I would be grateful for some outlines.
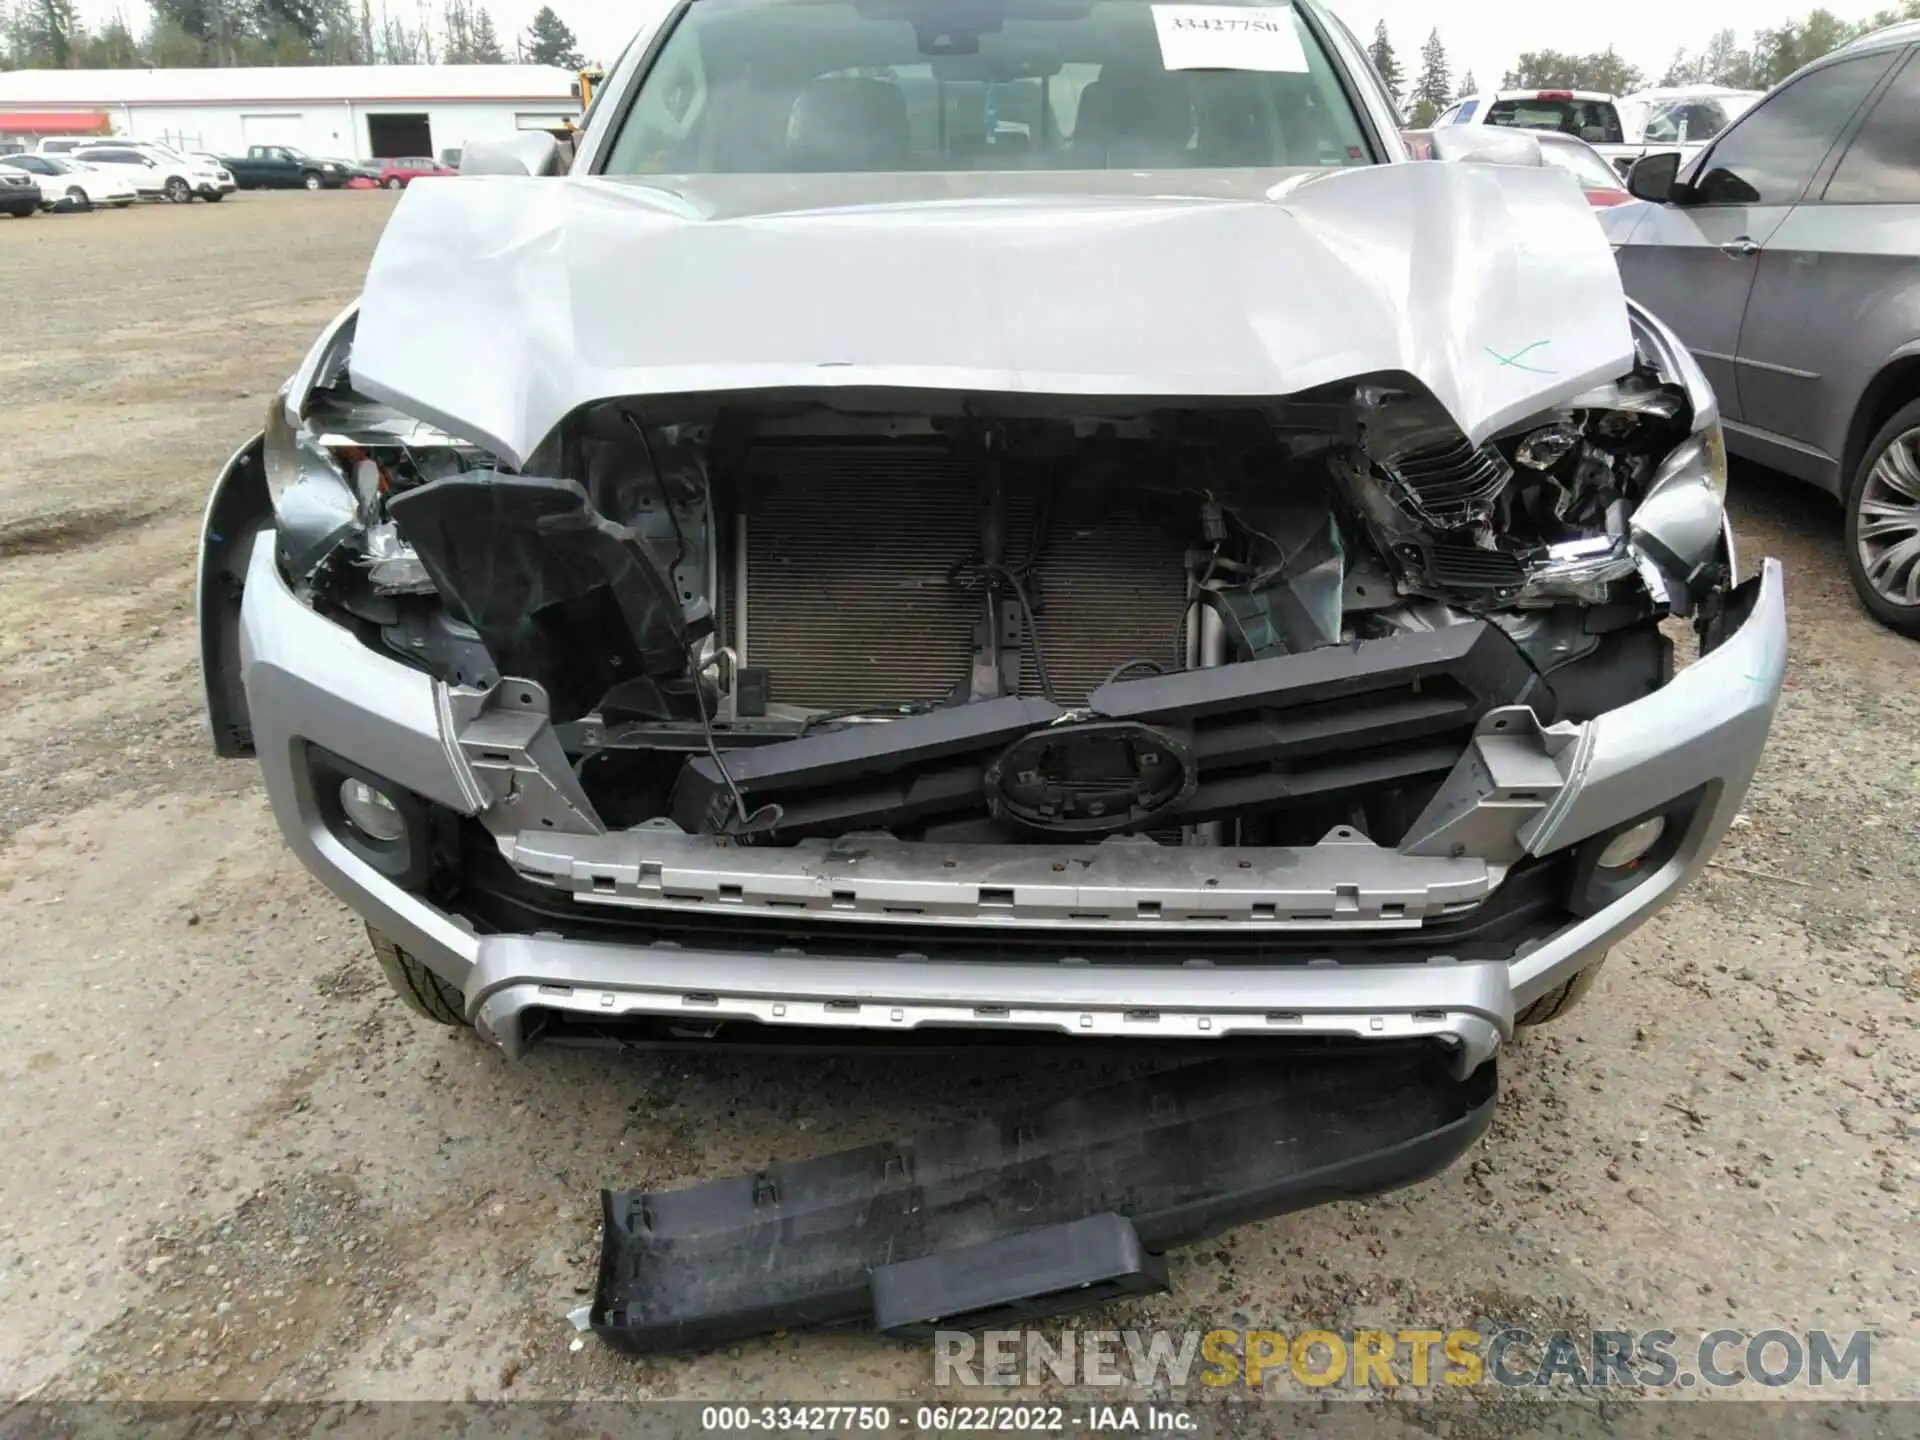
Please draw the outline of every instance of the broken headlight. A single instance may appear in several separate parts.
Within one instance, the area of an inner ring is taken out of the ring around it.
[[[1575,403],[1591,402],[1609,412],[1597,424],[1603,439],[1610,425],[1624,434],[1615,465],[1624,457],[1641,475],[1628,493],[1624,535],[1614,536],[1615,564],[1640,577],[1656,604],[1687,614],[1720,569],[1727,530],[1725,500],[1728,484],[1728,463],[1717,400],[1704,372],[1669,329],[1637,306],[1630,312],[1639,364],[1633,375]],[[1664,422],[1668,417],[1667,401],[1683,397],[1686,407],[1675,416],[1688,426],[1683,438],[1658,454],[1672,432],[1662,423],[1640,428],[1647,419]],[[1657,447],[1650,453],[1634,454],[1633,435],[1642,434]]]
[[[1360,388],[1361,463],[1340,472],[1349,498],[1382,555],[1395,567],[1400,590],[1473,610],[1651,601],[1654,611],[1684,613],[1723,583],[1731,558],[1725,518],[1726,458],[1714,393],[1694,360],[1657,319],[1629,306],[1635,351],[1632,367],[1616,380],[1569,398],[1478,445],[1468,440],[1432,394],[1396,382]]]
[[[264,464],[279,534],[282,565],[297,585],[305,586],[325,562],[343,554],[361,571],[374,594],[431,594],[433,587],[425,569],[386,514],[386,499],[392,493],[479,465],[492,465],[491,457],[442,430],[354,392],[347,372],[356,313],[350,308],[323,333],[293,378],[270,405],[265,428]]]

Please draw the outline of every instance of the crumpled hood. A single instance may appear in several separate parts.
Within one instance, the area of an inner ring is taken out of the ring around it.
[[[553,426],[581,404],[611,397],[781,388],[872,387],[1179,398],[1277,397],[1364,374],[1403,371],[1424,384],[1474,441],[1627,371],[1634,349],[1612,254],[1580,191],[1556,170],[1425,162],[1331,172],[1251,191],[1217,172],[1131,176],[735,176],[658,184],[591,178],[466,177],[408,189],[379,244],[367,279],[351,365],[355,387],[522,464]]]

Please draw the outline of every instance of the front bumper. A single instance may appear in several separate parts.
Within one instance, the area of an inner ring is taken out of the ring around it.
[[[1442,1041],[1469,1073],[1511,1036],[1515,1011],[1590,965],[1667,901],[1704,866],[1737,811],[1762,752],[1785,672],[1786,619],[1781,566],[1770,559],[1744,593],[1745,618],[1720,646],[1655,693],[1585,723],[1530,735],[1497,712],[1482,726],[1484,783],[1467,760],[1447,784],[1463,793],[1467,815],[1406,856],[1359,844],[1346,871],[1328,844],[1300,852],[1216,850],[1221,877],[1199,877],[1188,854],[1186,881],[1121,884],[1095,897],[942,868],[928,877],[867,872],[855,882],[767,851],[711,851],[704,867],[671,858],[688,837],[584,836],[526,835],[515,846],[523,870],[573,893],[572,903],[673,911],[763,905],[898,912],[899,885],[914,887],[923,924],[991,930],[999,908],[1029,927],[1052,916],[1062,935],[1058,960],[930,960],[907,945],[881,959],[828,944],[795,951],[706,948],[674,941],[627,945],[541,933],[486,933],[387,878],[328,830],[309,775],[309,746],[318,746],[449,810],[478,815],[494,792],[460,742],[448,687],[375,651],[296,600],[279,574],[270,533],[254,546],[240,613],[241,668],[257,752],[278,824],[303,863],[354,909],[461,991],[476,1029],[513,1055],[536,1014],[559,1012],[591,1023],[650,1018],[895,1032],[954,1026],[1140,1038],[1317,1037]],[[1496,889],[1512,864],[1556,853],[1690,796],[1677,838],[1633,887],[1499,961],[1459,959],[1443,942],[1400,963],[1339,963],[1358,935],[1407,930]],[[1074,963],[1076,927],[1189,926],[1197,936],[1250,928],[1324,937],[1324,949],[1307,961],[1226,965]],[[1505,827],[1501,840],[1462,864],[1449,842],[1492,820]],[[1286,894],[1255,898],[1267,871],[1232,886],[1242,861],[1286,868]]]

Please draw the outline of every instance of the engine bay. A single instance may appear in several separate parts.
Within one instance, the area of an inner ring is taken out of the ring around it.
[[[339,489],[328,506],[279,495],[283,563],[315,604],[454,688],[469,719],[510,705],[545,722],[550,763],[533,767],[558,801],[539,824],[593,830],[656,824],[758,845],[867,834],[960,843],[1313,844],[1334,826],[1391,845],[1433,795],[1481,716],[1500,706],[1529,705],[1542,723],[1585,719],[1657,689],[1672,673],[1664,615],[1710,620],[1725,568],[1651,564],[1632,516],[1692,423],[1687,397],[1647,353],[1627,378],[1474,446],[1407,377],[1376,376],[1277,401],[1206,404],[912,392],[782,392],[604,401],[580,409],[514,474],[474,447],[354,394],[344,350],[308,396],[296,491]]]

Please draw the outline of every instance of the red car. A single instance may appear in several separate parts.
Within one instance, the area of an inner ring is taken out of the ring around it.
[[[402,189],[414,179],[425,177],[455,175],[457,171],[430,157],[387,158],[379,162],[378,183],[387,189]]]

